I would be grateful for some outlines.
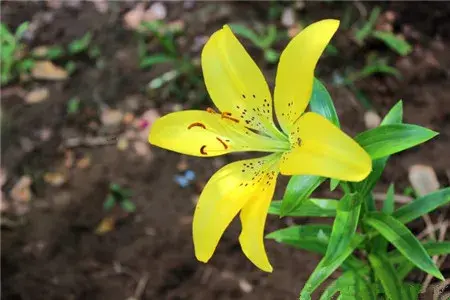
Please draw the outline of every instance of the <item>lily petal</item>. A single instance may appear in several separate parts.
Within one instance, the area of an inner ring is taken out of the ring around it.
[[[222,116],[220,114],[203,111],[187,110],[168,114],[159,119],[152,125],[149,137],[149,142],[154,145],[177,152],[189,155],[204,157],[216,156],[231,152],[242,151],[262,151],[266,152],[277,151],[281,151],[289,147],[289,143],[256,134],[241,124],[237,123],[234,119]]]
[[[289,175],[295,174],[308,175],[317,175],[341,180],[358,182],[366,178],[370,172],[372,167],[372,162],[370,157],[364,149],[359,144],[322,116],[312,112],[308,112],[301,116],[292,129],[290,139],[292,150],[284,154],[282,158],[280,168],[282,174]]]
[[[339,25],[339,20],[322,20],[311,25],[302,30],[298,35],[291,40],[281,55],[277,71],[274,95],[276,116],[284,132],[289,133],[291,128],[300,115],[304,112],[308,104],[312,90],[314,75],[314,70],[319,59],[322,53],[336,31]]]
[[[245,49],[232,32],[228,26],[225,26],[213,34],[207,42],[203,49],[201,57],[201,61],[205,83],[209,94],[213,101],[220,111],[231,113],[233,117],[238,118],[247,126],[255,130],[261,131],[273,137],[284,137],[275,126],[273,122],[271,93],[262,73]]]
[[[196,256],[199,261],[206,262],[211,258],[219,241],[225,230],[240,210],[250,201],[256,202],[260,201],[264,202],[269,195],[270,190],[269,187],[261,194],[261,185],[263,180],[267,181],[268,176],[274,177],[273,173],[268,173],[271,166],[279,160],[281,154],[272,154],[261,158],[238,161],[225,166],[212,176],[206,185],[198,201],[194,215],[193,224],[193,236],[195,252]],[[249,259],[256,262],[263,267],[267,267],[260,263],[259,257],[255,258],[254,251],[250,251]],[[249,224],[245,222],[244,232],[248,232],[252,229]],[[256,211],[250,207],[248,207],[249,212],[244,214],[255,214],[261,210]],[[243,247],[244,251],[249,247]],[[259,196],[263,194],[263,199]],[[267,204],[261,204],[263,207]]]
[[[242,231],[239,240],[243,251],[247,258],[255,264],[260,269],[267,272],[272,272],[273,269],[268,259],[264,244],[264,230],[268,209],[273,196],[276,183],[276,179],[279,172],[279,165],[275,164],[266,174],[266,178],[260,183],[259,193],[254,195],[245,205],[242,209],[240,216],[242,227]]]

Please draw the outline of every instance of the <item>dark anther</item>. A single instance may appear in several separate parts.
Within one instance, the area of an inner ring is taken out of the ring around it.
[[[200,149],[200,153],[204,155],[207,155],[206,150],[205,152],[206,145],[203,145]]]
[[[224,146],[225,150],[229,149],[228,148],[228,145],[221,139],[218,137],[215,138]]]
[[[206,126],[203,124],[199,122],[197,122],[190,124],[188,127],[188,129],[190,129],[194,127],[203,127],[201,128],[206,129]]]

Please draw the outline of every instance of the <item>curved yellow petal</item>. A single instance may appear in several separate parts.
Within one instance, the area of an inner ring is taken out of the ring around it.
[[[262,151],[267,152],[276,151],[280,151],[289,147],[288,141],[284,142],[256,134],[241,124],[232,119],[217,114],[204,111],[189,110],[179,112],[171,113],[159,119],[152,125],[149,136],[149,142],[154,145],[170,150],[185,154],[203,157],[216,156],[231,152],[240,151]]]
[[[278,130],[273,122],[272,109],[272,99],[270,91],[262,73],[258,67],[232,32],[228,26],[225,26],[213,34],[207,42],[203,49],[201,57],[201,62],[205,83],[209,94],[216,106],[223,112],[227,112],[231,113],[233,117],[241,119],[244,124],[253,129],[265,132],[265,133],[274,137],[284,137]]]
[[[272,272],[273,269],[268,259],[264,244],[264,230],[268,209],[273,196],[276,183],[276,179],[279,172],[279,164],[275,163],[266,173],[265,177],[260,184],[259,191],[253,195],[251,199],[247,201],[240,214],[242,230],[239,240],[244,254],[260,269],[267,272]]]
[[[271,155],[259,158],[235,162],[225,166],[212,176],[206,185],[198,201],[194,215],[193,224],[193,236],[195,252],[196,256],[199,261],[206,262],[211,258],[220,239],[223,233],[233,219],[242,208],[248,201],[259,200],[254,197],[261,193],[261,182],[267,178],[266,172],[271,166],[279,160],[281,154],[271,154]]]
[[[278,65],[274,95],[275,109],[277,118],[284,132],[289,133],[293,124],[305,110],[308,104],[311,95],[313,83],[315,67],[322,53],[336,31],[339,25],[339,20],[323,20],[312,24],[305,28],[295,37],[290,42],[280,56],[280,60]]]
[[[301,116],[295,124],[291,131],[290,138],[292,150],[284,154],[282,158],[280,168],[282,174],[289,175],[299,174],[306,175],[316,175],[333,178],[341,180],[358,182],[366,178],[372,169],[372,162],[370,157],[367,153],[360,145],[321,115],[312,112],[308,112]]]

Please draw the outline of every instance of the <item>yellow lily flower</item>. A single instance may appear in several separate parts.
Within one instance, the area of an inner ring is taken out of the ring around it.
[[[314,77],[314,69],[321,54],[339,26],[339,20],[323,20],[307,27],[292,39],[281,55],[277,71],[274,99],[275,113],[282,131],[274,124],[271,93],[261,71],[229,28],[225,26],[213,34],[204,47],[201,58],[203,73],[208,93],[221,113],[217,113],[212,110],[202,111],[193,110],[171,113],[159,119],[153,124],[148,141],[154,145],[188,155],[210,157],[238,151],[259,151],[273,153],[263,157],[234,162],[225,166],[215,173],[206,185],[197,204],[193,221],[193,236],[196,258],[205,263],[211,258],[224,231],[239,212],[242,228],[239,240],[244,254],[259,268],[268,272],[272,271],[263,242],[265,221],[274,190],[278,173],[289,175],[295,174],[316,175],[348,181],[361,181],[371,172],[371,160],[368,154],[352,139],[321,115],[311,112],[304,113],[311,95]]]

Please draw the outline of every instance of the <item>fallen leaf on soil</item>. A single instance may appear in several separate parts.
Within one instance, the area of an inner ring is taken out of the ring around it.
[[[90,156],[86,156],[82,158],[77,161],[77,167],[81,169],[85,169],[89,167],[91,164],[91,160]]]
[[[122,120],[123,116],[123,114],[121,111],[117,110],[109,109],[104,109],[101,115],[101,121],[104,126],[116,126],[120,124]]]
[[[118,138],[117,146],[118,150],[122,151],[126,150],[129,146],[129,143],[127,138],[123,136],[122,136]]]
[[[115,218],[111,217],[105,217],[100,223],[95,230],[95,233],[99,235],[101,235],[109,232],[113,230],[115,226]]]
[[[44,174],[44,181],[51,185],[51,186],[58,187],[62,185],[66,182],[66,178],[65,175],[62,174],[57,172],[49,172]]]
[[[55,65],[50,61],[36,61],[31,71],[32,77],[36,79],[53,80],[62,80],[67,79],[68,75],[68,74],[64,69],[59,67]]]
[[[284,10],[281,17],[281,21],[282,25],[289,28],[289,27],[293,26],[296,20],[295,12],[292,7],[288,7],[284,9]]]
[[[19,180],[10,191],[10,196],[13,201],[18,202],[29,202],[31,199],[31,192],[30,188],[32,181],[31,177],[27,176],[22,176]]]
[[[381,118],[380,117],[376,112],[372,111],[366,111],[364,115],[364,121],[367,128],[370,129],[374,128],[379,126],[381,122]]]
[[[48,99],[50,93],[49,92],[48,88],[37,88],[27,93],[27,95],[25,97],[25,102],[29,104],[32,104],[41,102],[47,99]]]
[[[418,196],[423,196],[439,189],[440,186],[434,169],[430,166],[417,164],[410,167],[408,176],[411,184],[413,188]]]

